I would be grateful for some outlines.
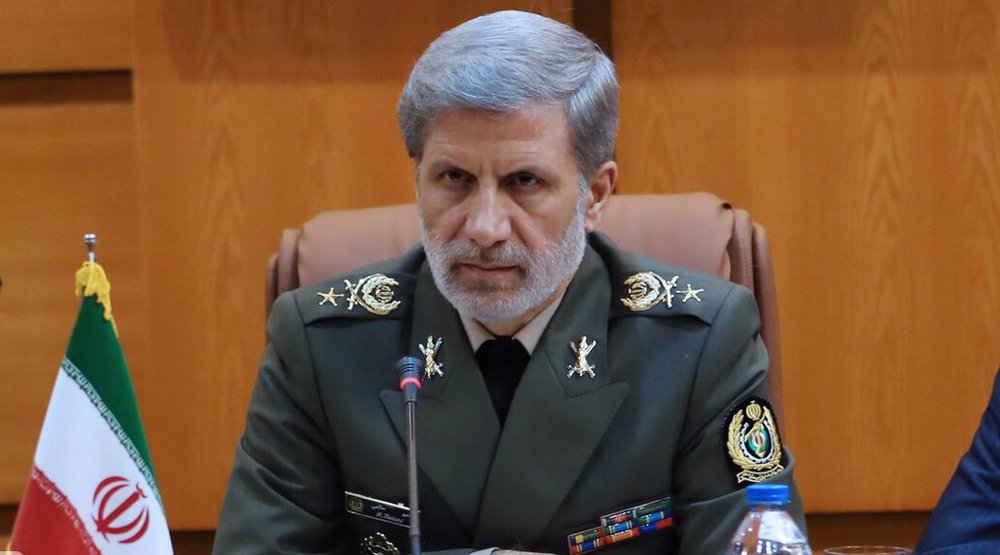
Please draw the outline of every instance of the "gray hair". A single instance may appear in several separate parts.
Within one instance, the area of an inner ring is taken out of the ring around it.
[[[509,113],[535,102],[563,105],[573,130],[573,147],[583,185],[599,166],[613,157],[618,123],[618,83],[613,64],[594,42],[571,27],[541,15],[516,11],[503,11],[474,18],[444,33],[430,45],[417,62],[404,88],[397,107],[397,115],[408,154],[416,160],[420,159],[428,127],[439,114],[450,109],[466,108]]]

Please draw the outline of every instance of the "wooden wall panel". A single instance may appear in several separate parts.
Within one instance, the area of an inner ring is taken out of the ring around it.
[[[41,2],[34,0],[4,0],[0,6],[0,73],[60,72],[127,69],[131,67],[131,0],[48,0]]]
[[[622,79],[621,192],[711,190],[750,210],[771,232],[777,264],[786,360],[787,432],[799,461],[799,480],[810,511],[930,508],[978,422],[1000,354],[1000,143],[997,126],[1000,97],[1000,1],[915,2],[844,0],[694,3],[681,1],[612,3],[614,51]],[[395,128],[393,104],[412,62],[429,40],[454,23],[501,6],[531,7],[568,21],[569,2],[437,2],[409,4],[303,2],[282,4],[224,2],[147,2],[136,6],[139,180],[134,180],[133,117],[126,74],[31,79],[22,75],[0,78],[0,312],[0,378],[16,392],[0,410],[0,434],[10,455],[0,474],[0,503],[18,501],[50,389],[76,310],[71,277],[82,258],[79,234],[95,229],[102,235],[101,255],[115,285],[115,305],[173,528],[213,527],[263,340],[262,269],[282,227],[297,226],[317,210],[410,201],[412,172]],[[0,12],[0,73],[129,67],[131,56],[120,22],[130,5],[109,1],[53,11],[44,33],[71,17],[85,29],[18,39],[30,7],[22,2]]]
[[[626,1],[613,4],[614,50],[623,85],[621,138],[617,154],[622,168],[621,192],[711,190],[746,208],[769,229],[775,255],[784,349],[787,438],[798,459],[798,479],[809,511],[905,510],[931,508],[967,445],[982,413],[1000,357],[1000,102],[1000,1],[884,1],[840,0],[696,3],[680,1]]]
[[[136,6],[135,83],[139,149],[138,156],[139,202],[144,248],[139,261],[148,272],[151,379],[142,384],[143,391],[171,402],[146,409],[146,424],[172,528],[214,528],[263,343],[263,279],[266,259],[275,250],[281,228],[298,227],[318,211],[413,201],[412,169],[395,126],[395,101],[413,63],[428,42],[444,30],[477,14],[508,6],[530,8],[569,20],[569,1],[529,1],[331,2],[324,0],[284,3],[222,1],[143,2]]]
[[[0,503],[19,503],[29,472],[40,426],[79,306],[79,301],[74,295],[74,274],[87,257],[81,235],[92,230],[99,235],[98,255],[112,279],[115,311],[126,353],[138,380],[143,372],[145,291],[140,289],[142,274],[139,263],[134,175],[135,143],[128,75],[97,75],[74,79],[33,77],[22,79],[0,78],[0,276],[4,280],[0,301],[0,381],[4,398],[0,406],[0,436],[3,442],[4,464],[0,465]]]

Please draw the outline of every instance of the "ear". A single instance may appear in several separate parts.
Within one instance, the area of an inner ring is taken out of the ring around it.
[[[420,161],[414,158],[414,172],[413,176],[414,182],[414,189],[415,199],[418,204],[421,199],[420,174]]]
[[[618,174],[617,164],[613,161],[608,161],[599,167],[591,178],[587,192],[588,198],[585,214],[585,229],[587,233],[594,231],[610,199],[617,182]]]

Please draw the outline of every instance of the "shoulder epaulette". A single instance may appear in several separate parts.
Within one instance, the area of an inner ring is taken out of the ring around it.
[[[305,324],[329,318],[378,319],[385,318],[403,319],[411,317],[416,277],[416,273],[397,259],[376,264],[339,276],[294,290],[293,294]]]
[[[612,317],[635,315],[663,317],[678,316],[694,316],[708,323],[712,321],[723,301],[734,285],[718,277],[683,268],[658,265],[632,268],[612,276]]]
[[[691,269],[672,265],[616,249],[607,237],[594,233],[590,244],[601,253],[608,267],[612,289],[611,317],[641,316],[658,317],[692,316],[710,324],[735,284],[717,276]]]

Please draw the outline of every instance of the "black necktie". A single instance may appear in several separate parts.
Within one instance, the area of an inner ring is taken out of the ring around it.
[[[531,356],[520,342],[509,337],[499,337],[484,342],[476,352],[475,356],[484,378],[493,404],[501,425],[503,426],[515,391]]]

